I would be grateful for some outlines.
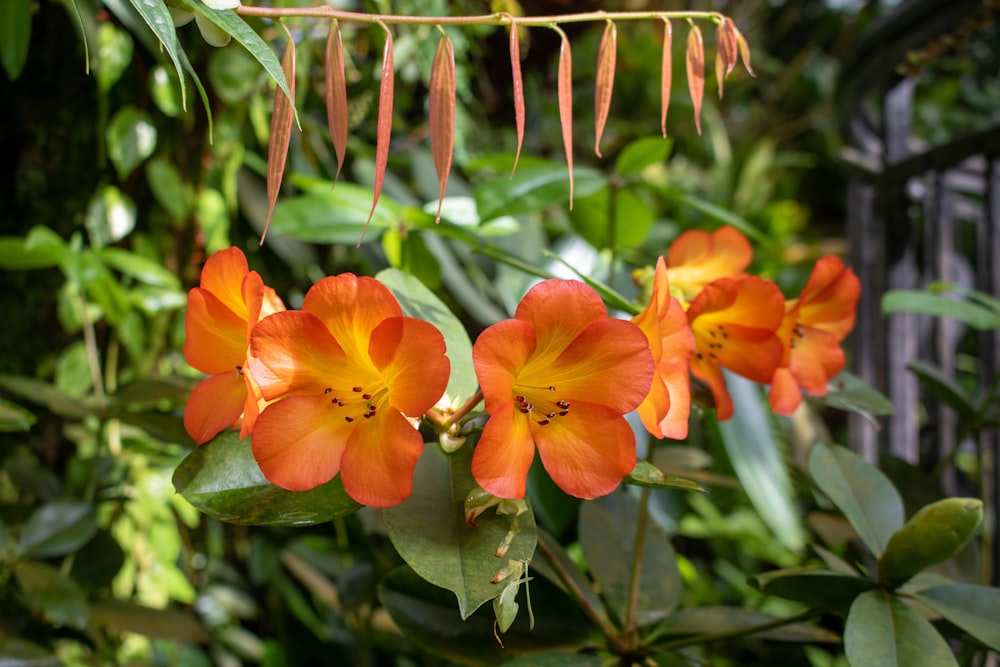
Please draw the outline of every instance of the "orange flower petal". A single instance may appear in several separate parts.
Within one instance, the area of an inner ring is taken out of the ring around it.
[[[219,433],[233,425],[244,411],[244,405],[247,394],[244,379],[238,372],[232,371],[210,376],[197,384],[191,393],[185,406],[184,415],[184,424],[186,432],[200,445],[206,443]]]
[[[732,399],[728,391],[724,376],[720,367],[714,363],[710,363],[697,355],[692,357],[690,366],[692,374],[706,383],[710,388],[715,405],[717,420],[724,421],[732,417],[734,410]]]
[[[476,373],[486,401],[485,407],[488,413],[495,414],[511,402],[514,384],[517,376],[535,350],[535,329],[528,323],[514,318],[497,323],[482,332],[477,339],[473,348],[473,361]]]
[[[688,299],[692,299],[705,285],[719,278],[741,276],[751,261],[753,252],[752,247],[744,235],[733,227],[725,226],[710,234],[700,230],[690,230],[680,235],[671,245],[667,256],[668,272],[671,285],[683,292]]]
[[[382,380],[389,391],[389,404],[407,415],[418,416],[433,406],[445,391],[450,376],[450,363],[445,355],[446,347],[442,334],[430,323],[410,317],[393,317],[385,319],[372,333],[369,352],[373,364],[380,369]]]
[[[275,314],[261,321],[253,330],[250,343],[252,357],[250,363],[251,371],[265,399],[272,400],[288,393],[307,394],[321,394],[326,387],[355,385],[356,381],[350,372],[357,367],[345,354],[321,320],[311,313],[302,311],[283,311]]]
[[[826,394],[829,380],[842,371],[846,363],[845,355],[836,336],[825,331],[809,327],[802,327],[801,336],[796,339],[789,367],[797,383],[809,394],[815,396],[822,396]]]
[[[306,294],[302,309],[315,315],[321,320],[349,357],[356,358],[367,357],[371,333],[385,318],[402,316],[398,302],[386,287],[374,279],[346,273],[324,278],[314,284]]]
[[[773,411],[778,414],[788,416],[793,414],[802,401],[802,393],[789,368],[779,368],[775,372],[771,382],[771,387],[768,397],[769,403]]]
[[[527,475],[534,456],[535,448],[527,417],[515,412],[513,401],[508,400],[505,405],[499,405],[488,421],[475,448],[471,469],[478,484],[490,494],[504,498],[521,498],[525,496]]]
[[[690,381],[687,363],[686,362],[683,368],[675,369],[668,373],[661,370],[660,377],[670,397],[670,408],[666,415],[659,423],[659,427],[662,432],[662,437],[674,439],[685,439],[688,434],[690,407]]]
[[[516,309],[515,318],[530,323],[535,330],[537,337],[537,355],[544,356],[560,353],[585,328],[592,322],[607,317],[607,309],[600,297],[592,288],[579,281],[551,279],[537,284],[529,290]]]
[[[247,307],[243,297],[242,284],[245,277],[248,273],[248,265],[244,254],[239,248],[231,247],[216,252],[207,259],[201,273],[200,287],[216,296],[223,304],[235,313],[246,319],[247,313]]]
[[[269,405],[258,417],[252,437],[253,454],[268,481],[283,488],[295,491],[309,490],[332,479],[341,470],[341,458],[353,429],[352,424],[345,422],[331,407],[328,401],[321,397],[293,396]]]
[[[247,326],[245,317],[232,310],[211,292],[202,288],[193,288],[188,295],[185,322],[186,337],[183,350],[185,358],[192,367],[207,374],[216,374],[233,371],[245,363],[247,340]]]
[[[826,256],[818,260],[799,300],[799,322],[833,333],[840,341],[850,332],[854,325],[856,304],[860,295],[860,282],[851,269],[845,268],[842,261],[834,256]]]
[[[414,469],[424,448],[423,438],[410,422],[397,411],[390,410],[371,419],[357,422],[349,438],[341,460],[341,476],[346,492],[356,501],[368,506],[385,507],[397,505],[411,494]]]
[[[656,438],[666,438],[661,423],[669,413],[671,402],[670,394],[658,371],[654,376],[650,389],[646,397],[638,407],[637,412],[645,428]]]
[[[620,484],[623,477],[634,468],[636,461],[634,433],[620,413],[600,405],[574,404],[572,412],[565,419],[555,420],[545,426],[532,425],[531,429],[544,467],[557,485],[568,494],[581,498],[592,498],[608,494]]]

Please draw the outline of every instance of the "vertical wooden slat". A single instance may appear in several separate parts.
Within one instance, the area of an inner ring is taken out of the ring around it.
[[[993,296],[1000,294],[1000,155],[987,155],[985,214],[977,236],[977,287]],[[981,464],[983,468],[983,493],[986,506],[986,516],[992,518],[992,539],[990,558],[990,585],[1000,585],[1000,463],[1000,429],[983,432],[978,443]],[[980,361],[982,365],[981,379],[984,384],[1000,375],[1000,331],[984,331],[980,336]]]

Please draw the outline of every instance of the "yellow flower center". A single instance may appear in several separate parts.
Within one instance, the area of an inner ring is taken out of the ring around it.
[[[546,387],[526,386],[519,385],[514,387],[514,399],[516,409],[537,424],[543,426],[547,425],[554,419],[568,415],[570,410],[570,402],[559,397],[555,386],[550,385]]]

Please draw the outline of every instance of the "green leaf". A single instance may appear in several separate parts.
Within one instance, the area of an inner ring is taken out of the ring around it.
[[[145,167],[147,181],[157,201],[176,223],[187,219],[190,208],[190,198],[183,180],[174,164],[162,157],[157,157],[148,161]]]
[[[954,584],[934,587],[922,590],[914,596],[949,621],[995,651],[1000,651],[1000,588],[966,584]]]
[[[844,636],[846,655],[852,667],[957,667],[957,663],[947,644],[930,623],[897,597],[881,590],[873,590],[860,594],[852,605],[846,621]]]
[[[32,17],[32,5],[31,0],[4,0],[0,5],[0,59],[9,80],[13,81],[18,78],[27,59],[30,41]]]
[[[907,312],[942,317],[958,320],[977,330],[990,330],[1000,328],[1000,314],[984,306],[950,296],[923,290],[891,290],[882,295],[882,313]]]
[[[885,475],[845,447],[816,444],[810,454],[808,468],[816,484],[830,499],[849,521],[861,539],[877,558],[881,555],[891,535],[904,526],[904,507],[899,493]]]
[[[290,91],[279,60],[271,48],[241,17],[231,10],[211,10],[199,1],[191,0],[177,0],[178,4],[202,16],[242,44],[270,75],[285,94],[292,100]]]
[[[754,610],[722,606],[701,606],[679,610],[672,614],[656,627],[655,633],[674,636],[679,635],[713,635],[719,633],[745,631],[756,626],[772,624],[778,619],[774,616]],[[824,628],[803,623],[794,623],[769,628],[747,635],[755,638],[780,641],[837,643],[841,640],[837,634]]]
[[[92,412],[94,406],[89,402],[75,399],[61,392],[53,385],[36,379],[23,376],[5,375],[0,375],[0,387],[35,404],[44,406],[55,414],[73,419],[80,419]]]
[[[333,243],[356,244],[361,235],[371,209],[373,193],[371,189],[347,183],[339,183],[336,188],[325,187],[313,189],[301,195],[280,199],[271,220],[270,233],[315,243]],[[376,229],[390,227],[400,219],[402,211],[398,204],[383,195],[379,201],[371,221],[371,228]],[[372,242],[378,234],[369,234],[365,239]]]
[[[589,243],[598,249],[609,248],[633,248],[642,244],[654,222],[653,208],[629,189],[619,189],[613,193],[611,187],[604,187],[585,197],[577,197],[573,210],[568,213],[574,229]],[[612,195],[614,199],[614,214],[612,219],[611,204]]]
[[[829,382],[829,391],[823,398],[811,399],[834,408],[859,413],[865,415],[890,415],[893,411],[893,405],[886,396],[857,376],[847,371],[843,371]]]
[[[232,105],[237,104],[248,98],[258,86],[259,70],[256,63],[249,55],[246,50],[234,44],[226,47],[214,49],[208,59],[208,76],[214,90],[225,103]]]
[[[518,658],[502,663],[502,667],[600,667],[604,664],[600,657],[588,654],[570,653],[543,653]]]
[[[970,422],[976,418],[976,408],[972,399],[958,382],[952,377],[944,373],[942,369],[934,365],[918,360],[913,360],[907,365],[907,369],[916,375],[924,385],[938,400],[952,408],[963,424]]]
[[[480,220],[488,221],[501,216],[512,216],[541,210],[557,205],[567,204],[570,200],[569,181],[565,164],[550,163],[545,165],[521,166],[512,179],[505,175],[497,176],[476,186],[474,195]],[[576,197],[585,197],[607,185],[607,178],[598,170],[585,167],[575,167],[574,174]]]
[[[624,147],[615,162],[615,171],[620,176],[627,176],[638,175],[647,167],[653,164],[665,162],[672,148],[673,140],[669,138],[655,137],[644,137],[631,142]]]
[[[97,49],[97,58],[95,73],[99,90],[106,95],[127,69],[131,63],[134,49],[131,35],[125,30],[118,28],[113,22],[102,22],[98,28]]]
[[[156,36],[173,63],[180,86],[181,98],[181,107],[186,110],[186,90],[182,63],[178,55],[179,48],[175,26],[169,10],[163,0],[129,0],[133,6]]]
[[[14,237],[10,236],[0,237],[0,269],[11,270],[24,270],[57,267],[71,252],[65,242],[47,227],[35,226],[26,237]]]
[[[158,110],[168,117],[173,118],[179,117],[184,111],[183,106],[184,102],[182,98],[185,93],[185,89],[181,87],[175,74],[165,66],[157,65],[150,70],[147,82],[147,87],[150,97]]]
[[[629,484],[651,488],[664,489],[678,489],[705,493],[706,491],[701,485],[694,481],[679,477],[665,475],[659,468],[646,461],[640,461],[633,470],[623,481]]]
[[[164,267],[158,262],[122,248],[110,247],[96,251],[97,256],[106,264],[124,274],[149,285],[178,291],[182,290],[179,279],[170,271]]]
[[[69,501],[53,501],[43,505],[34,511],[24,526],[19,537],[18,548],[23,555],[41,557],[61,556],[79,550],[97,533],[98,528],[94,508],[90,503]]]
[[[464,620],[484,603],[500,595],[509,581],[491,582],[492,578],[511,560],[530,560],[535,549],[536,537],[534,519],[530,511],[515,518],[518,531],[505,555],[500,559],[494,554],[514,525],[515,517],[488,512],[477,518],[475,528],[465,522],[464,503],[468,493],[478,487],[471,474],[472,446],[466,445],[450,456],[444,454],[437,444],[428,444],[417,465],[414,477],[412,496],[398,506],[381,510],[380,515],[390,539],[400,555],[414,571],[429,582],[453,592],[458,599],[460,615]]]
[[[206,643],[210,642],[211,636],[193,614],[173,609],[157,609],[113,598],[93,602],[90,612],[90,621],[92,625],[109,628],[119,632],[127,632],[139,634],[152,639],[167,639],[176,641]]]
[[[96,192],[89,202],[84,223],[88,230],[91,246],[95,248],[101,248],[119,241],[127,236],[133,231],[136,221],[136,204],[115,186],[108,185],[101,188]]]
[[[408,568],[402,567],[388,573],[379,586],[379,597],[392,619],[406,637],[431,654],[465,665],[494,665],[519,656],[562,650],[580,650],[590,643],[590,626],[571,599],[543,579],[536,579],[531,582],[535,624],[533,629],[529,628],[527,614],[520,614],[503,638],[503,647],[493,640],[495,618],[490,608],[484,608],[464,620],[456,608],[454,598],[449,592],[428,583]]]
[[[79,256],[79,280],[88,297],[92,302],[100,307],[108,323],[114,326],[119,324],[127,315],[131,309],[131,305],[122,287],[115,277],[94,251],[86,250]]]
[[[674,188],[667,188],[662,192],[666,197],[677,204],[698,211],[720,225],[728,225],[734,227],[763,247],[772,247],[774,243],[769,236],[744,219],[717,205],[702,199],[688,192]]]
[[[397,298],[405,315],[421,319],[435,325],[444,337],[451,366],[451,374],[446,393],[452,399],[468,399],[475,393],[479,385],[471,362],[472,354],[472,346],[465,328],[458,319],[438,297],[413,276],[395,269],[385,269],[374,277],[387,287]]]
[[[626,619],[629,591],[640,507],[635,498],[622,490],[581,504],[578,524],[578,534],[585,559],[610,609],[622,623]],[[656,521],[647,521],[645,540],[643,544],[641,577],[637,605],[637,621],[640,626],[651,624],[665,617],[679,604],[682,590],[676,555],[668,536]]]
[[[770,407],[757,384],[727,372],[726,382],[735,404],[735,414],[731,419],[719,423],[718,427],[727,453],[736,475],[761,518],[781,544],[795,551],[804,546],[806,539],[797,502],[795,498]]]
[[[805,603],[814,608],[846,608],[861,593],[874,587],[875,583],[870,579],[816,567],[806,566],[773,571],[748,577],[749,583],[765,594]]]
[[[195,450],[183,460],[174,472],[173,483],[178,492],[194,506],[207,515],[226,522],[242,525],[302,526],[323,523],[355,512],[360,506],[347,495],[339,477],[312,490],[301,492],[288,491],[272,484],[265,479],[252,455],[251,441],[249,437],[241,441],[237,431],[227,431]]]
[[[157,130],[151,118],[147,113],[132,106],[123,106],[114,115],[107,126],[106,137],[109,157],[117,170],[119,178],[123,180],[140,164],[154,152],[157,142]]]
[[[20,561],[14,565],[15,578],[28,604],[54,625],[66,625],[81,630],[86,627],[89,611],[84,594],[75,583],[52,566],[36,561]]]
[[[559,542],[552,535],[539,528],[538,535],[539,550],[544,552],[544,557],[534,559],[531,564],[531,568],[535,573],[544,577],[550,582],[564,592],[568,593],[561,578],[549,561],[554,560],[564,574],[568,575],[586,602],[599,614],[603,615],[604,605],[594,589],[592,583],[583,572],[580,567],[570,556]]]
[[[28,431],[37,421],[36,416],[26,409],[14,403],[0,397],[0,432],[5,432]]]
[[[63,663],[59,658],[40,646],[31,642],[16,638],[0,638],[0,664],[10,667],[62,667]]]

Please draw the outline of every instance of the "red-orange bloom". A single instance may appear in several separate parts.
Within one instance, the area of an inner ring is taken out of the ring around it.
[[[399,504],[411,494],[413,470],[423,449],[423,438],[406,416],[419,417],[441,397],[448,382],[450,367],[441,333],[430,323],[402,315],[399,304],[389,290],[372,278],[344,274],[319,280],[307,293],[301,310],[278,313],[259,323],[251,335],[251,369],[265,400],[279,399],[262,410],[253,432],[253,453],[266,479],[279,486],[296,491],[312,489],[340,474],[347,494],[362,504],[381,507]]]
[[[733,227],[724,226],[711,233],[699,230],[690,230],[680,235],[670,246],[667,257],[668,275],[671,287],[689,303],[708,284],[722,277],[737,278],[743,276],[745,270],[752,260],[752,247],[744,235]]]
[[[772,380],[769,401],[775,413],[791,415],[802,401],[802,390],[814,396],[826,395],[829,380],[843,370],[846,362],[840,343],[852,329],[855,321],[855,307],[860,294],[860,282],[852,271],[838,257],[826,256],[818,261],[799,298],[786,302],[786,312],[779,334],[785,346],[783,359]]]
[[[690,400],[689,360],[694,350],[694,342],[685,312],[678,300],[670,295],[668,275],[665,261],[661,256],[657,262],[650,304],[632,320],[646,335],[656,365],[652,382],[648,395],[638,407],[637,411],[646,429],[657,438],[683,439],[687,437]]]
[[[691,304],[687,312],[688,319],[695,341],[695,352],[691,359],[691,373],[707,383],[713,395],[718,420],[726,420],[732,416],[734,407],[726,386],[722,368],[762,384],[769,383],[782,358],[783,346],[776,333],[784,316],[784,298],[774,283],[755,276],[749,276],[738,280],[729,278],[719,279],[707,285]]]
[[[189,290],[185,322],[186,340],[184,346],[184,357],[193,368],[210,375],[194,388],[186,404],[184,415],[185,430],[199,444],[203,444],[223,430],[235,424],[243,416],[241,437],[245,437],[251,430],[258,411],[259,393],[246,370],[249,332],[261,318],[285,308],[271,287],[265,287],[259,273],[249,270],[245,256],[239,248],[232,247],[213,254],[206,262],[202,270],[200,286]]]
[[[474,345],[473,359],[490,417],[475,450],[471,471],[482,488],[496,496],[516,499],[525,496],[527,474],[537,448],[543,465],[555,483],[567,493],[586,499],[610,493],[635,466],[635,438],[623,415],[637,407],[649,390],[654,366],[648,343],[641,330],[631,322],[610,318],[600,297],[589,287],[579,281],[547,280],[533,287],[519,304],[514,318],[499,322],[482,333]]]

